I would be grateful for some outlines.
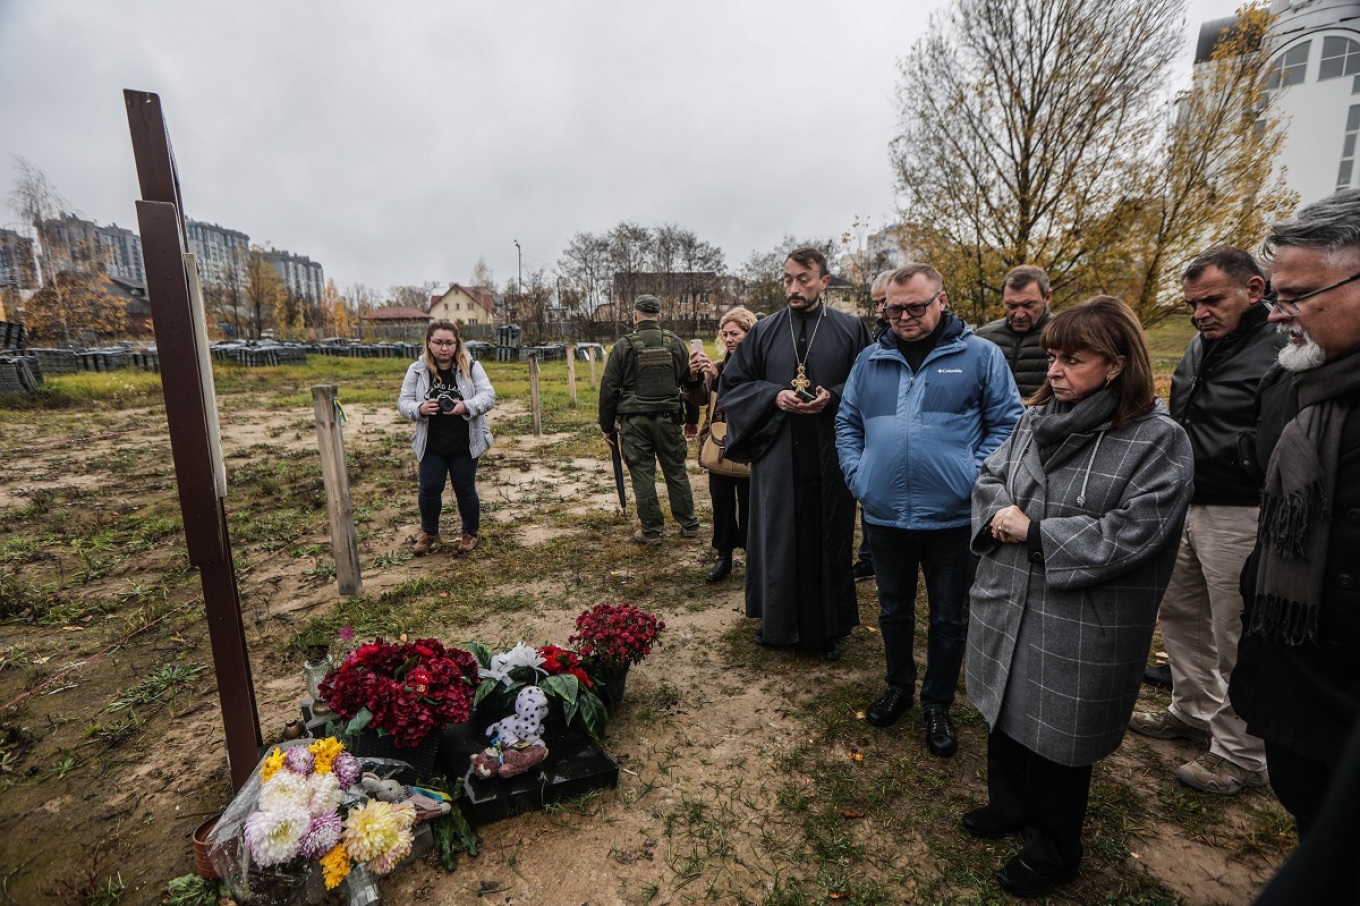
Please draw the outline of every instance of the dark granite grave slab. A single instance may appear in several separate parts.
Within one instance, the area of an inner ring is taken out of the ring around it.
[[[547,804],[577,797],[598,789],[615,788],[618,782],[619,767],[588,735],[580,731],[569,731],[545,738],[550,753],[542,763],[524,774],[510,778],[481,779],[471,775],[470,757],[487,746],[487,741],[474,724],[470,722],[446,727],[441,742],[438,764],[448,778],[462,777],[466,796],[459,802],[469,822],[476,826],[542,808]]]

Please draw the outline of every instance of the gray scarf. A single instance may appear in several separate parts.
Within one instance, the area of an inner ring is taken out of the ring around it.
[[[1293,376],[1300,413],[1285,426],[1270,459],[1263,488],[1258,537],[1261,557],[1248,633],[1293,645],[1317,641],[1319,605],[1323,594],[1335,476],[1338,469],[1342,429],[1350,408],[1345,398],[1360,390],[1360,358],[1351,354]]]

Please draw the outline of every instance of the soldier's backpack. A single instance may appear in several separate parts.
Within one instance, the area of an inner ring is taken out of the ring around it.
[[[628,338],[636,354],[637,377],[635,394],[640,403],[656,405],[659,409],[678,405],[678,385],[670,344],[681,342],[671,331],[662,329],[663,340],[661,345],[648,347],[637,333],[629,334]]]

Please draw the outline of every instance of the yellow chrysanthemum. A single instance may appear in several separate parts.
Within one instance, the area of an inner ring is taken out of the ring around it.
[[[284,766],[285,760],[285,756],[283,751],[276,747],[271,752],[264,761],[261,771],[261,779],[264,783],[268,781]]]
[[[415,810],[411,805],[378,801],[372,801],[351,808],[345,820],[344,844],[352,860],[365,862],[377,858],[409,841],[412,826],[415,820]]]
[[[327,890],[336,888],[347,876],[351,869],[351,862],[343,844],[338,844],[319,860],[323,871],[323,878]]]
[[[316,773],[326,774],[332,771],[335,758],[346,749],[335,737],[327,737],[311,744],[308,749],[314,755],[314,769]]]

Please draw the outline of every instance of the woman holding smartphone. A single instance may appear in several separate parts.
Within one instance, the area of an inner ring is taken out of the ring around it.
[[[709,471],[709,485],[713,516],[713,531],[712,546],[718,553],[717,559],[706,575],[706,581],[717,582],[731,573],[734,548],[746,548],[746,528],[749,516],[749,478],[736,478]],[[726,423],[726,416],[716,400],[715,392],[722,369],[736,347],[756,323],[756,315],[744,307],[736,307],[727,312],[720,321],[718,339],[724,358],[716,363],[706,355],[699,340],[693,340],[690,364],[691,375],[702,382],[685,393],[693,405],[706,408],[706,415],[699,436],[701,448],[714,423]]]

